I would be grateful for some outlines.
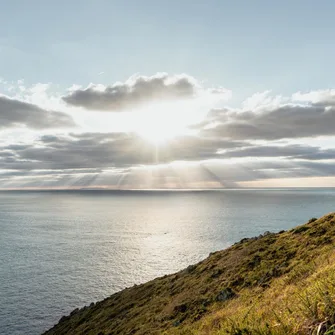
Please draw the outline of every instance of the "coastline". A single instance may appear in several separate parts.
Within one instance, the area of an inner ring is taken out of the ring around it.
[[[70,315],[62,317],[57,325],[47,331],[44,335],[57,334],[177,334],[184,332],[191,334],[206,333],[204,327],[214,315],[232,313],[237,318],[241,317],[242,311],[251,307],[246,300],[255,298],[255,293],[259,298],[258,304],[262,314],[257,327],[267,324],[269,328],[273,320],[265,313],[263,303],[267,303],[268,296],[275,293],[278,301],[281,294],[295,286],[298,291],[303,280],[309,288],[311,276],[327,271],[335,274],[335,261],[333,243],[335,236],[335,214],[331,213],[319,219],[313,218],[305,224],[289,230],[276,233],[267,232],[257,237],[244,239],[225,250],[214,252],[206,259],[179,272],[158,278],[146,283],[123,290],[99,302],[73,311]],[[222,316],[217,323],[227,326],[227,318]],[[310,327],[314,326],[316,320],[303,320]],[[304,327],[297,318],[297,328]],[[230,324],[231,333],[234,334],[234,324]],[[242,326],[252,329],[249,323]],[[297,333],[292,327],[291,334]],[[288,325],[283,323],[283,327]]]

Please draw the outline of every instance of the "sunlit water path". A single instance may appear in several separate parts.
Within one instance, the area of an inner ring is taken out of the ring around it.
[[[39,334],[57,322],[62,315],[69,313],[72,309],[103,298],[119,290],[183,268],[204,258],[212,251],[224,248],[244,237],[257,235],[266,231],[276,231],[290,228],[307,220],[335,210],[335,191],[331,189],[304,190],[233,190],[205,192],[98,192],[94,191],[60,192],[0,192],[0,334]]]

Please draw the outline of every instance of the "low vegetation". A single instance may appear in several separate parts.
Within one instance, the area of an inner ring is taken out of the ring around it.
[[[96,335],[127,334],[164,334],[169,335],[182,334],[186,335],[199,334],[227,334],[242,335],[257,334],[261,335],[304,334],[318,335],[335,334],[335,252],[334,248],[335,228],[335,214],[329,214],[319,219],[313,218],[303,225],[291,230],[274,233],[267,232],[259,237],[244,239],[225,250],[212,253],[208,258],[177,273],[159,278],[144,284],[125,289],[100,302],[74,311],[68,316],[62,317],[59,323],[44,334],[92,334]]]

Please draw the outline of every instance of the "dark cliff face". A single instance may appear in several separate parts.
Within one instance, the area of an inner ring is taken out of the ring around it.
[[[57,325],[45,333],[46,335],[57,334],[159,334],[166,332],[192,334],[192,327],[199,324],[214,314],[225,309],[227,305],[233,302],[241,304],[245,303],[245,299],[240,299],[240,295],[245,295],[257,289],[262,294],[271,288],[273,282],[282,277],[287,278],[289,285],[293,284],[304,276],[310,276],[311,269],[305,266],[314,261],[322,254],[331,252],[335,234],[335,214],[329,214],[317,220],[313,219],[307,223],[287,232],[271,233],[267,232],[260,236],[242,240],[231,247],[225,250],[212,253],[208,258],[177,273],[159,278],[144,284],[125,289],[100,302],[74,311],[68,316],[62,317]]]

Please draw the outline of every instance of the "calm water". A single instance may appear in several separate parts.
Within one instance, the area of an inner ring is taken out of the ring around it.
[[[62,315],[67,314],[73,309],[103,298],[119,290],[180,269],[205,257],[212,251],[224,248],[244,237],[257,235],[267,230],[274,231],[290,228],[307,220],[335,210],[335,189],[306,190],[232,190],[207,192],[52,192],[0,193],[0,334],[39,334],[57,322]]]

